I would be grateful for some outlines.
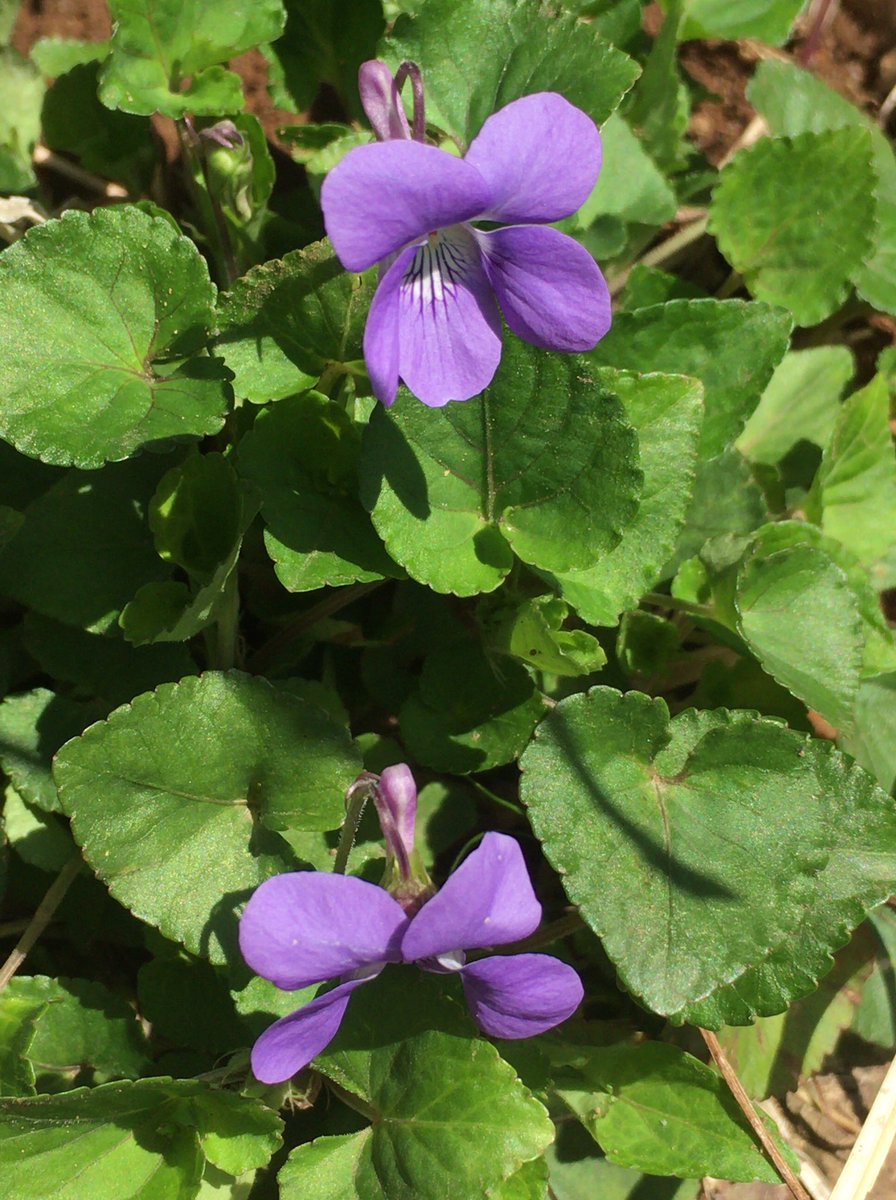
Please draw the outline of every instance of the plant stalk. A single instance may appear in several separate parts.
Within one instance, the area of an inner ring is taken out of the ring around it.
[[[0,993],[14,976],[40,936],[51,921],[58,907],[81,868],[83,860],[79,851],[63,867],[47,891],[17,944],[0,969]]]

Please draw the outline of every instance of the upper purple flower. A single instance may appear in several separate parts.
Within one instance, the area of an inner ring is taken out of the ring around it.
[[[378,975],[387,963],[416,962],[426,970],[459,973],[471,1013],[484,1032],[499,1038],[523,1038],[546,1031],[570,1016],[582,1001],[583,987],[573,968],[551,956],[527,953],[466,962],[463,951],[505,945],[530,935],[542,917],[516,840],[491,832],[413,917],[384,889],[355,877],[309,871],[278,875],[264,882],[253,894],[240,922],[240,948],[251,969],[286,990],[295,990],[336,977],[342,980],[335,988],[267,1028],[252,1049],[252,1071],[261,1082],[272,1084],[288,1080],[323,1050],[337,1033],[353,990]]]
[[[582,351],[592,348],[611,326],[610,295],[600,270],[585,247],[547,225],[575,212],[590,194],[601,166],[601,136],[591,119],[557,93],[538,93],[515,100],[488,118],[463,159],[413,138],[386,65],[370,63],[362,67],[362,98],[381,141],[354,149],[328,174],[320,193],[326,228],[339,260],[350,271],[362,271],[380,262],[382,273],[365,330],[364,353],[375,395],[386,405],[393,403],[400,378],[426,404],[435,407],[477,395],[491,382],[501,356],[501,311],[511,331],[534,345],[551,350]],[[506,225],[486,233],[469,223],[477,219]]]

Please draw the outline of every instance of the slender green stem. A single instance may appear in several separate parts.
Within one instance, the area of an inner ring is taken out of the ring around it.
[[[350,790],[346,814],[342,828],[333,867],[333,873],[344,874],[346,870],[350,853],[353,847],[364,809],[371,795],[370,787],[360,783]]]
[[[218,254],[222,283],[228,289],[239,276],[239,271],[234,254],[227,222],[211,184],[206,159],[191,122],[185,118],[175,121],[183,157],[185,178],[198,215],[207,222],[210,216],[211,231]],[[202,177],[205,187],[205,192],[199,187],[195,175],[197,170]]]
[[[17,944],[0,969],[0,993],[4,990],[52,919],[65,894],[79,872],[83,863],[82,855],[78,851],[63,867],[47,891]]]
[[[526,952],[531,952],[552,944],[576,932],[585,927],[585,923],[578,912],[570,912],[537,930],[530,936],[517,942],[493,949],[495,954],[506,954],[511,955]]]
[[[476,779],[471,779],[467,781],[491,802],[512,812],[518,816],[526,811],[524,807],[521,803],[512,801],[500,796],[489,789]]]
[[[228,670],[239,664],[239,615],[240,605],[237,570],[233,570],[225,583],[224,596],[216,626],[214,642],[214,668],[220,670]]]

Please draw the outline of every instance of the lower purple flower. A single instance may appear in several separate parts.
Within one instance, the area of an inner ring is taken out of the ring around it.
[[[352,877],[314,872],[281,874],[264,882],[251,898],[240,923],[240,945],[245,960],[255,972],[289,991],[340,976],[337,987],[269,1027],[252,1049],[252,1071],[261,1082],[272,1084],[286,1081],[318,1055],[336,1035],[354,990],[377,976],[389,962],[415,963],[434,972],[458,972],[473,1018],[486,1033],[497,1038],[522,1038],[542,1033],[568,1018],[582,1001],[583,987],[573,967],[542,953],[497,956],[466,963],[464,951],[510,944],[533,933],[542,916],[517,841],[499,833],[489,833],[433,897],[411,918],[387,892],[377,886]]]

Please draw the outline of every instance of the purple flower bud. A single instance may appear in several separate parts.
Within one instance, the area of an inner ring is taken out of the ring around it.
[[[226,119],[199,131],[198,136],[202,139],[216,144],[226,149],[234,149],[243,145],[245,139],[232,120]]]
[[[379,141],[411,138],[410,127],[400,97],[398,86],[388,66],[380,60],[369,60],[361,65],[358,79],[359,93],[364,110]]]
[[[389,854],[393,857],[403,881],[411,878],[411,859],[414,852],[415,830],[417,803],[417,789],[411,770],[406,764],[401,763],[386,768],[380,775],[379,783],[372,793]]]

